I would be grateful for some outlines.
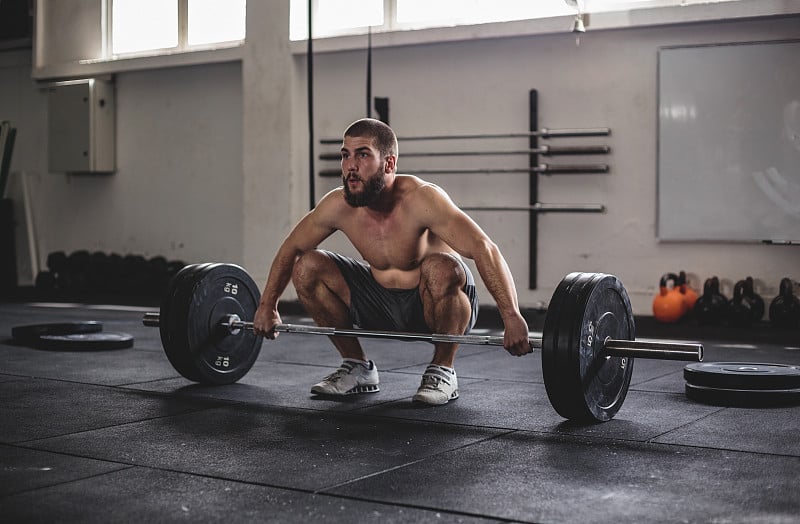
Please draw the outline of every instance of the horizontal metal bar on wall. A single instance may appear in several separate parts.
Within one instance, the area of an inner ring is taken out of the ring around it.
[[[475,139],[516,138],[529,138],[534,136],[545,138],[608,136],[611,132],[611,128],[597,128],[551,129],[543,128],[537,131],[513,133],[498,133],[450,135],[438,135],[398,137],[398,141],[429,140],[452,140]],[[326,138],[320,140],[320,144],[341,144],[342,138]]]
[[[610,153],[610,146],[544,146],[534,149],[519,150],[477,151],[449,151],[427,152],[403,152],[400,157],[445,157],[468,156],[492,156],[515,155],[523,155],[538,154],[547,156],[564,155],[583,155],[606,154]],[[340,153],[324,153],[319,155],[320,160],[340,161],[341,157]]]
[[[524,211],[540,213],[602,213],[606,211],[606,207],[602,204],[564,204],[538,203],[525,206],[460,206],[460,210],[469,211]]]
[[[467,174],[512,174],[517,173],[528,174],[532,173],[551,174],[573,174],[596,173],[607,173],[609,170],[609,166],[605,164],[563,165],[540,164],[539,166],[531,168],[455,168],[425,169],[405,170],[400,174],[417,175]],[[319,175],[323,177],[337,177],[342,175],[341,170],[320,170]]]

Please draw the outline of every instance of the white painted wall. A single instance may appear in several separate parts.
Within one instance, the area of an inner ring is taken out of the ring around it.
[[[187,261],[220,260],[241,263],[243,247],[242,234],[242,96],[240,63],[230,63],[125,73],[116,76],[117,109],[116,113],[117,172],[112,175],[71,175],[47,172],[47,102],[45,90],[30,81],[30,65],[3,68],[0,84],[0,116],[14,122],[18,129],[11,171],[25,172],[30,196],[41,266],[45,267],[47,253],[61,250],[70,252],[81,249],[163,256]]]
[[[781,276],[800,278],[800,248],[746,244],[659,243],[655,237],[657,92],[657,53],[660,46],[773,40],[800,37],[800,22],[796,17],[779,20],[716,23],[589,32],[582,36],[578,47],[572,34],[547,35],[375,49],[373,53],[373,95],[389,97],[391,123],[399,135],[413,135],[527,131],[528,122],[528,90],[535,87],[539,92],[539,123],[545,127],[611,127],[611,137],[552,140],[551,145],[607,143],[613,150],[609,157],[558,158],[558,162],[609,162],[611,173],[540,177],[539,195],[542,202],[582,202],[606,204],[608,211],[604,215],[568,214],[544,214],[539,217],[539,289],[528,290],[528,221],[526,213],[471,212],[501,247],[516,278],[521,304],[532,307],[547,302],[559,280],[569,271],[598,271],[616,274],[625,282],[637,314],[648,314],[660,275],[685,269],[698,287],[707,277],[718,274],[729,297],[732,283],[751,274],[757,281],[758,291],[767,297],[775,296]],[[337,136],[345,124],[365,113],[365,52],[345,51],[321,54],[315,58],[319,136]],[[457,202],[464,205],[527,205],[528,187],[526,175],[441,175],[425,177],[445,187]],[[430,160],[403,159],[403,150],[421,150],[417,142],[401,146],[399,170],[425,167]],[[506,160],[507,167],[526,167],[527,157]],[[486,291],[480,289],[484,301],[491,301]],[[343,240],[331,244],[344,250]],[[337,181],[327,179],[329,188]]]
[[[636,314],[647,314],[661,273],[685,269],[698,283],[714,274],[732,282],[751,274],[764,297],[774,296],[781,276],[800,278],[799,248],[742,244],[658,243],[655,237],[657,53],[660,46],[800,38],[798,17],[778,18],[593,31],[591,25],[578,46],[572,33],[375,48],[373,95],[390,97],[392,124],[400,135],[524,131],[528,125],[528,89],[539,89],[540,124],[549,128],[610,126],[613,135],[602,139],[572,139],[551,144],[608,143],[614,152],[609,157],[586,157],[581,160],[611,163],[611,174],[542,177],[539,188],[543,202],[600,202],[609,207],[606,215],[541,215],[539,222],[539,289],[528,290],[528,234],[526,213],[472,213],[502,248],[517,279],[521,305],[532,308],[547,302],[557,282],[569,271],[605,271],[620,276],[629,290]],[[284,39],[286,9],[257,2],[248,19],[248,41],[240,62],[122,73],[117,76],[118,173],[108,177],[71,177],[46,172],[44,96],[29,78],[29,64],[3,68],[0,55],[0,118],[17,119],[20,130],[13,169],[31,172],[41,257],[54,250],[98,249],[163,255],[189,261],[222,260],[243,264],[261,284],[277,244],[308,208],[308,183],[305,58],[301,52],[291,57]],[[319,52],[315,57],[316,137],[334,137],[365,112],[365,51]],[[528,187],[525,175],[445,175],[430,178],[446,188],[460,205],[527,204]],[[414,169],[428,164],[403,157],[401,149],[400,169]],[[317,178],[318,198],[338,181]],[[325,245],[352,252],[338,235]],[[492,301],[481,285],[482,302]],[[525,166],[525,157],[510,160]]]

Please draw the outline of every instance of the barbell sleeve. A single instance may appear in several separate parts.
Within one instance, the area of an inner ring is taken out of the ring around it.
[[[699,343],[671,342],[666,342],[638,339],[640,340],[625,340],[607,339],[604,344],[604,349],[607,354],[613,356],[665,360],[692,361],[701,362],[703,358],[703,345]]]
[[[279,324],[274,327],[276,332],[364,338],[377,338],[410,341],[453,343],[472,345],[504,346],[503,336],[429,334],[404,332],[392,332],[326,327],[292,324]],[[604,340],[604,351],[608,356],[666,360],[691,361],[701,362],[703,358],[703,345],[699,343],[665,342],[650,340],[629,340],[608,339]],[[253,330],[253,323],[239,319],[237,315],[230,315],[227,321],[221,321],[221,327],[228,329],[232,335],[243,329]],[[157,328],[160,324],[160,314],[153,312],[149,312],[144,314],[143,325]],[[528,340],[532,349],[542,349],[542,337],[533,337]]]

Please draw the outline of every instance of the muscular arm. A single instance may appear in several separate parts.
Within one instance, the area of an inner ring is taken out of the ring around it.
[[[474,221],[454,204],[450,198],[438,187],[431,185],[425,185],[419,189],[419,211],[423,217],[428,228],[438,237],[463,256],[473,260],[483,281],[496,303],[505,326],[504,347],[511,353],[517,355],[527,354],[531,351],[527,324],[519,310],[517,294],[512,274],[498,247]]]
[[[274,338],[273,326],[281,322],[278,312],[278,303],[290,280],[296,260],[302,254],[315,248],[336,230],[335,224],[332,220],[332,208],[335,203],[335,199],[341,200],[341,196],[334,191],[322,199],[316,208],[305,215],[292,230],[281,245],[273,260],[254,320],[254,332]]]

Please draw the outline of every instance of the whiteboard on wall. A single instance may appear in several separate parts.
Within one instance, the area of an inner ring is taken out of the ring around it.
[[[665,48],[659,49],[658,72],[658,162],[657,233],[660,240],[761,242],[765,241],[800,242],[800,40],[762,43]]]

